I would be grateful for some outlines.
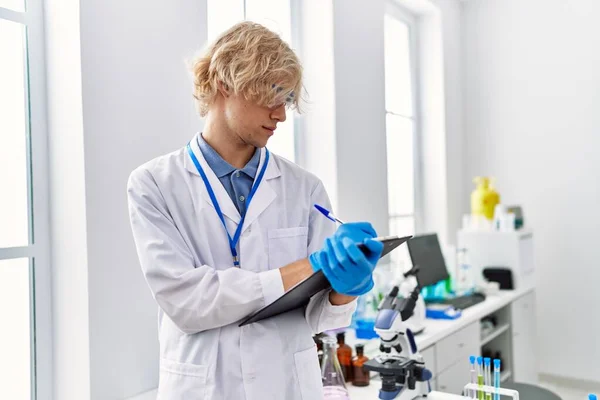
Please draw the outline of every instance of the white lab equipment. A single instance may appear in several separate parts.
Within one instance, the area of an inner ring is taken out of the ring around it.
[[[380,338],[380,348],[381,354],[366,362],[363,367],[370,371],[378,372],[381,378],[381,388],[379,394],[379,399],[390,400],[394,399],[403,400],[413,400],[427,395],[430,390],[429,380],[432,376],[431,370],[426,368],[423,356],[419,352],[411,330],[407,327],[406,322],[412,316],[419,297],[420,287],[417,285],[408,296],[402,299],[398,298],[399,289],[396,285],[384,299],[380,306],[375,326],[375,330]]]
[[[484,282],[482,270],[487,267],[502,267],[511,271],[514,289],[518,288],[528,282],[532,281],[535,273],[533,251],[534,253],[533,230],[524,228],[517,231],[509,232],[486,232],[466,230],[459,230],[457,236],[458,247],[467,249],[470,265],[472,266],[476,285],[481,286]]]
[[[461,229],[468,231],[488,232],[494,230],[493,220],[489,220],[483,215],[478,215],[464,214],[462,218],[462,225]]]
[[[326,237],[334,232],[335,226],[312,206],[316,203],[329,207],[330,201],[320,180],[289,161],[272,154],[262,181],[247,212],[238,245],[241,268],[233,268],[229,240],[200,175],[186,150],[182,149],[142,165],[131,174],[128,185],[128,195],[131,224],[142,269],[153,296],[158,304],[160,363],[158,400],[196,398],[219,400],[235,398],[254,400],[281,398],[296,400],[321,398],[323,394],[317,353],[312,334],[349,325],[357,302],[339,306],[331,305],[327,290],[313,296],[305,310],[300,309],[242,327],[235,323],[283,295],[283,284],[278,268],[307,256],[320,248]],[[213,189],[229,232],[234,232],[241,218],[225,189],[204,158],[194,137],[191,146]],[[265,161],[265,150],[261,150],[259,171]]]

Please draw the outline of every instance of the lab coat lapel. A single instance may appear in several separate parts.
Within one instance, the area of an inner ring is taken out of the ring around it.
[[[281,175],[273,154],[271,152],[268,165],[262,181],[259,186],[247,210],[242,233],[247,229],[274,200],[277,195],[271,186],[269,181]],[[265,162],[266,151],[262,148],[259,166],[255,179],[257,178]]]
[[[220,181],[208,164],[201,151],[198,145],[197,137],[195,136],[190,143],[192,150],[197,158],[211,186],[223,215],[227,217],[238,225],[240,223],[241,217],[237,209]],[[184,159],[184,163],[187,170],[196,175],[201,189],[199,190],[204,200],[214,208],[213,203],[202,179],[202,178],[186,149]]]

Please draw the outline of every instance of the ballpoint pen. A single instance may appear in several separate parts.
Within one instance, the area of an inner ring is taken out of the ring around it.
[[[314,204],[314,207],[326,217],[332,221],[337,222],[340,224],[344,224],[344,222],[335,217],[332,212],[317,204]]]

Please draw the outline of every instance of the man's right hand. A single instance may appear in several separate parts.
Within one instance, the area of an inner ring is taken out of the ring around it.
[[[383,243],[373,240],[377,235],[371,224],[367,222],[358,222],[342,224],[333,235],[327,238],[323,248],[309,256],[310,263],[314,271],[322,270],[332,286],[333,290],[341,294],[352,296],[356,296],[364,294],[371,290],[373,285],[372,273],[381,255],[383,248]],[[357,246],[363,242],[369,251],[366,256]]]

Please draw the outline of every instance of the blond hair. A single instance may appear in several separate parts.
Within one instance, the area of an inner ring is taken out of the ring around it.
[[[302,95],[302,68],[298,58],[288,45],[275,33],[260,24],[247,21],[235,25],[225,32],[200,56],[192,62],[191,67],[194,83],[194,95],[200,115],[205,117],[218,92],[219,83],[228,90],[260,105],[271,107],[285,103],[290,107],[298,109]]]

